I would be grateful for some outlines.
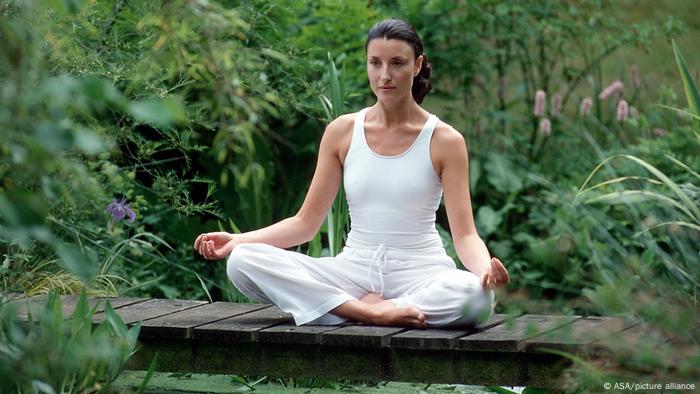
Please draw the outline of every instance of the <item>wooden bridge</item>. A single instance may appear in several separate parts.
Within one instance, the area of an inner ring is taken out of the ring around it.
[[[104,320],[103,305],[107,299],[128,326],[141,322],[138,351],[129,361],[126,369],[145,370],[157,352],[157,371],[259,375],[279,377],[322,377],[377,381],[397,381],[519,386],[553,387],[568,364],[568,358],[546,351],[552,349],[574,353],[602,350],[601,339],[613,335],[624,341],[637,341],[642,333],[641,326],[628,319],[608,317],[590,317],[555,315],[530,315],[512,316],[496,314],[482,326],[461,330],[431,329],[426,330],[351,324],[336,326],[295,326],[289,315],[271,305],[160,299],[128,298],[89,299],[90,306],[99,305],[92,321],[96,324]],[[28,320],[30,312],[35,316],[46,301],[45,297],[26,298],[20,295],[10,295],[21,320]],[[75,308],[78,296],[61,296],[63,316],[70,316]]]

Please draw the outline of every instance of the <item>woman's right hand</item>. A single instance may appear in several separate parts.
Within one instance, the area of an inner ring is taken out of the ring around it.
[[[194,247],[206,260],[216,260],[226,258],[241,241],[237,235],[225,232],[212,232],[200,234],[195,240]]]

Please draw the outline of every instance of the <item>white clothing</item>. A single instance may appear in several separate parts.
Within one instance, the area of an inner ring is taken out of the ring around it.
[[[441,182],[433,167],[430,156],[430,142],[438,117],[431,115],[412,145],[402,154],[395,156],[385,156],[375,153],[367,144],[363,125],[367,108],[357,113],[351,143],[345,160],[343,178],[351,221],[351,227],[346,244],[352,247],[384,244],[391,247],[411,249],[442,248],[443,245],[435,226],[435,213],[439,207],[443,189]]]
[[[244,244],[236,247],[228,258],[227,273],[233,284],[244,294],[253,300],[272,303],[293,316],[296,324],[338,324],[347,320],[327,312],[352,299],[358,299],[373,291],[399,306],[414,305],[423,311],[429,326],[438,327],[467,325],[484,321],[493,313],[494,291],[483,289],[477,276],[470,272],[457,269],[453,260],[447,255],[435,226],[435,216],[442,194],[442,184],[433,167],[430,158],[430,141],[438,118],[432,114],[411,147],[400,155],[384,156],[373,152],[366,141],[364,127],[366,108],[357,113],[350,147],[344,165],[344,184],[350,213],[351,229],[344,249],[338,256],[317,258],[263,244]]]

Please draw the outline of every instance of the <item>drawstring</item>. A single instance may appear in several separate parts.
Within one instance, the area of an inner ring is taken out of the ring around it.
[[[379,276],[380,285],[380,289],[379,293],[381,297],[383,294],[384,286],[383,273],[382,269],[386,266],[387,262],[387,247],[382,242],[374,252],[372,257],[371,262],[368,268],[368,279],[371,288],[374,293],[376,290],[371,279],[371,276],[373,267],[376,267],[376,270]]]

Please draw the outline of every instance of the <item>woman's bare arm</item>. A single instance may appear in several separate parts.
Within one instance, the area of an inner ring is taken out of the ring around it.
[[[468,154],[465,140],[461,134],[448,125],[441,123],[439,131],[437,128],[434,142],[436,147],[435,151],[441,164],[441,175],[446,209],[450,226],[451,233],[457,254],[465,267],[482,279],[485,286],[491,287],[506,284],[509,280],[507,271],[500,261],[491,257],[485,244],[477,232],[473,215],[468,176]]]
[[[330,123],[325,130],[320,145],[316,169],[304,201],[297,214],[267,227],[242,234],[241,239],[243,243],[257,242],[264,243],[283,248],[289,248],[310,241],[318,231],[330,208],[337,194],[342,178],[342,166],[339,156],[340,146],[344,136],[352,126],[352,122],[347,114]]]
[[[297,214],[266,227],[260,229],[239,234],[217,233],[207,233],[199,235],[195,241],[194,247],[206,258],[216,259],[228,255],[235,246],[242,243],[263,243],[282,248],[288,248],[310,241],[318,231],[338,191],[342,177],[342,167],[339,154],[342,144],[346,143],[348,135],[351,131],[354,118],[354,114],[348,114],[340,117],[329,124],[324,132],[320,145],[316,169],[310,186],[304,201]]]

